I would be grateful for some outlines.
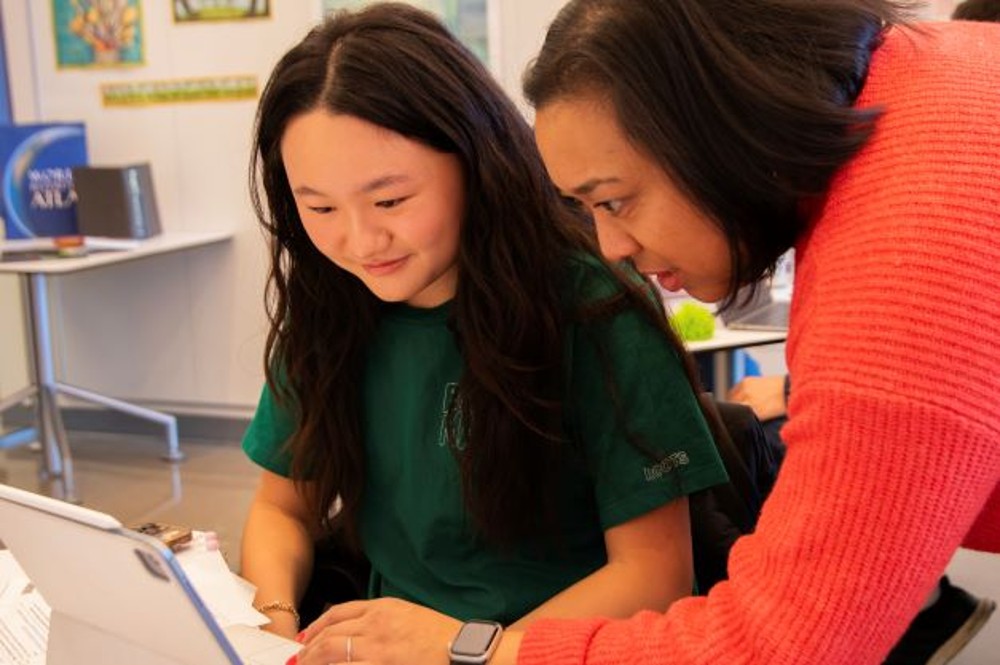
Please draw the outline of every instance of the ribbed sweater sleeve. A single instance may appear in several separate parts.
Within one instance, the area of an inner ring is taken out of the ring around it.
[[[730,555],[730,581],[717,585],[707,597],[677,601],[666,614],[643,613],[625,621],[544,621],[530,627],[519,652],[520,665],[659,663],[859,665],[880,663],[913,617],[960,545],[1000,552],[1000,90],[1000,25],[950,23],[921,27],[922,33],[895,30],[875,55],[859,106],[878,106],[885,112],[870,143],[837,175],[814,225],[797,247],[795,296],[787,354],[794,385],[784,434],[789,452],[754,535],[740,539]]]

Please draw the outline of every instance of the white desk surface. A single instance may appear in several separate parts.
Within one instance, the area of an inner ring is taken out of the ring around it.
[[[69,258],[57,257],[0,262],[0,273],[33,274],[57,274],[73,272],[179,250],[217,243],[231,239],[233,235],[233,231],[209,231],[205,232],[167,232],[139,242],[136,247],[123,250],[105,251],[95,251],[85,256]]]
[[[687,348],[692,353],[717,351],[784,342],[787,336],[787,331],[768,331],[732,330],[724,327],[721,322],[717,322],[714,337],[708,340],[685,343]]]
[[[721,318],[717,316],[715,320],[715,332],[711,339],[702,341],[686,342],[685,346],[690,353],[697,353],[723,351],[784,342],[787,336],[787,331],[732,330],[727,328]],[[691,303],[711,311],[715,311],[715,305],[704,303],[685,295],[668,294],[664,299],[664,306],[668,313],[676,310],[686,303]]]

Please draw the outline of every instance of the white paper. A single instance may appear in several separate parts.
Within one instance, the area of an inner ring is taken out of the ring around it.
[[[50,614],[50,609],[37,591],[33,589],[27,593],[21,594],[17,603],[0,608],[0,663],[15,665],[44,665]]]
[[[255,592],[254,587],[231,572],[219,551],[206,549],[196,544],[177,553],[177,559],[193,587],[221,627],[235,625],[260,626],[270,622],[269,618],[253,609],[252,603]]]
[[[0,611],[9,606],[13,606],[20,602],[22,595],[30,583],[28,578],[9,550],[0,549]]]

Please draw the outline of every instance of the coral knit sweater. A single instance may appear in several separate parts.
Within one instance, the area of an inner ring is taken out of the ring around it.
[[[707,597],[677,601],[666,614],[644,612],[628,620],[543,621],[528,629],[519,653],[519,665],[624,664],[879,664],[917,613],[959,545],[998,553],[1000,544],[1000,24],[944,23],[922,26],[923,34],[895,29],[875,54],[859,106],[885,109],[872,140],[836,177],[813,225],[797,246],[796,283],[787,355],[794,386],[786,428],[787,457],[754,535],[741,539],[731,552],[730,581],[717,585]]]

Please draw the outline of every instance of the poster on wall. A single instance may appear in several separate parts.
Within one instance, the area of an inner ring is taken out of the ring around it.
[[[269,0],[173,0],[173,15],[175,22],[222,21],[230,21],[248,19],[265,18],[270,15]]]
[[[440,17],[453,33],[484,62],[489,63],[487,10],[488,0],[409,0],[409,4],[428,10]],[[324,14],[342,8],[354,9],[370,4],[371,0],[322,0]]]
[[[85,130],[83,123],[38,123],[0,126],[0,171],[3,175],[0,184],[0,226],[4,226],[7,240],[19,240],[41,237],[72,235],[77,234],[77,197],[71,169],[88,164]]]
[[[57,63],[60,68],[75,67],[111,67],[143,64],[143,53],[140,0],[52,0]]]

